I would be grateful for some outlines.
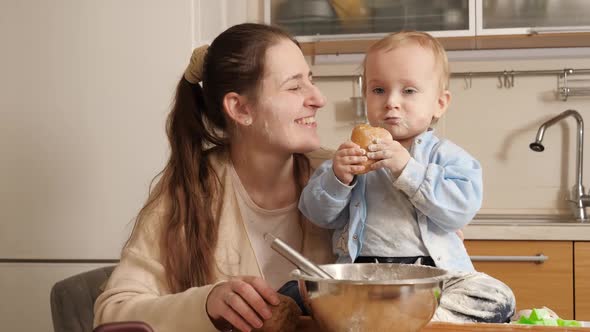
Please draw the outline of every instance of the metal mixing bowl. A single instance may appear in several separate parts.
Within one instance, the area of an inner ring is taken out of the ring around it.
[[[335,278],[327,279],[310,276],[297,269],[292,272],[292,276],[298,280],[300,291],[305,303],[313,318],[325,332],[359,331],[418,331],[430,321],[439,303],[443,280],[448,276],[446,270],[426,266],[402,264],[369,264],[336,264],[320,265],[324,270]]]

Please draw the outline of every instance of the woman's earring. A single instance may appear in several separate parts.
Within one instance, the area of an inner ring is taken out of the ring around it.
[[[247,118],[246,120],[245,118],[244,124],[248,126],[251,125],[252,121],[252,120],[251,118]]]

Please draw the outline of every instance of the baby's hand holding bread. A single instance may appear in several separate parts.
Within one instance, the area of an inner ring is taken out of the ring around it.
[[[368,146],[373,143],[374,143],[375,139],[392,139],[391,134],[386,129],[379,127],[374,127],[369,124],[362,124],[355,126],[352,132],[351,137],[352,142],[360,146],[360,148],[366,150],[364,151],[369,151]],[[377,161],[372,159],[367,158],[367,161],[363,162],[364,169],[359,172],[355,172],[355,174],[364,174],[372,170],[371,169],[370,166]]]
[[[376,161],[367,157],[368,146],[375,142],[376,139],[381,139],[392,140],[392,136],[385,128],[373,127],[368,124],[362,124],[357,126],[352,130],[351,140],[342,144],[338,149],[333,158],[333,171],[338,180],[344,184],[349,185],[353,180],[355,175],[367,173],[372,170],[370,166]]]

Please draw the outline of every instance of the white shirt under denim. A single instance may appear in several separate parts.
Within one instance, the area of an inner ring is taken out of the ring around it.
[[[438,267],[456,271],[475,271],[462,242],[455,232],[465,226],[473,217],[482,205],[482,170],[479,162],[462,149],[448,140],[441,140],[435,136],[432,129],[416,137],[410,151],[412,157],[398,178],[391,181],[393,186],[405,194],[414,208],[423,244]],[[367,213],[374,213],[367,210],[366,191],[366,182],[367,174],[358,176],[351,186],[343,185],[333,173],[331,160],[323,163],[315,172],[303,191],[298,207],[308,219],[319,226],[335,230],[333,237],[333,250],[338,256],[338,263],[349,263],[354,261],[361,252],[366,252],[363,248],[364,230],[367,219]],[[391,206],[392,211],[398,207]]]
[[[363,231],[361,250],[359,256],[400,257],[428,256],[428,252],[422,241],[415,208],[404,193],[398,189],[392,184],[394,180],[389,169],[379,169],[365,175],[366,186],[372,190],[366,190],[367,216]]]

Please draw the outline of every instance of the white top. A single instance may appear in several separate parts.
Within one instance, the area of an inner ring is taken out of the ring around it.
[[[389,172],[383,168],[366,174],[367,181],[366,186],[367,218],[363,234],[363,244],[360,256],[404,257],[417,256],[427,256],[428,252],[423,244],[414,207],[404,192],[394,187],[392,178]]]
[[[296,267],[283,257],[271,248],[269,243],[264,240],[264,234],[269,233],[282,240],[297,251],[301,252],[303,235],[300,220],[300,215],[297,206],[297,201],[283,208],[272,210],[263,209],[256,204],[250,197],[245,189],[232,165],[229,167],[238,203],[247,233],[253,248],[258,263],[261,269],[261,273],[264,278],[274,289],[278,289],[289,280],[291,280],[290,273]]]

